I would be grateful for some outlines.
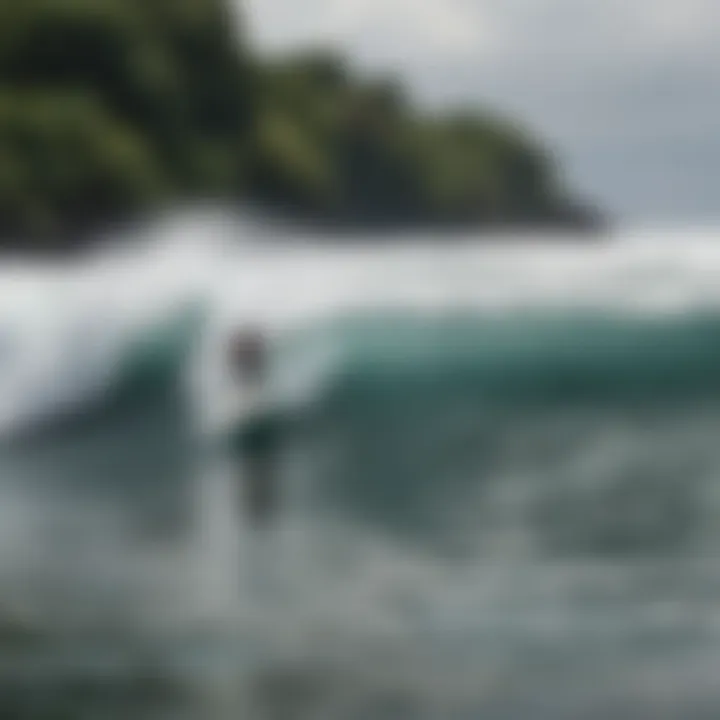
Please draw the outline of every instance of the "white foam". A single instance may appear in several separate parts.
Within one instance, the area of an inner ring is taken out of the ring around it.
[[[349,313],[406,309],[435,315],[456,310],[487,311],[533,307],[568,309],[594,308],[622,312],[663,312],[720,307],[720,229],[644,229],[621,231],[603,241],[558,239],[546,236],[463,238],[463,242],[418,236],[417,242],[315,243],[215,213],[173,216],[146,233],[150,242],[127,249],[120,244],[76,263],[8,264],[1,268],[0,333],[4,333],[3,371],[0,375],[0,421],[7,424],[74,397],[107,380],[107,368],[141,326],[160,321],[180,301],[199,294],[207,299],[213,315],[207,338],[204,365],[222,362],[221,350],[227,333],[240,323],[263,324],[270,335]],[[201,372],[207,390],[219,368]]]

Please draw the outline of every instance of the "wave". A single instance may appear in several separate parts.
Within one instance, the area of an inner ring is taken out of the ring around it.
[[[16,448],[21,443],[29,442],[36,445],[40,440],[57,442],[66,441],[69,434],[93,432],[126,415],[143,411],[149,405],[157,403],[157,398],[170,398],[182,394],[182,379],[193,353],[197,350],[207,309],[195,302],[175,310],[173,316],[137,329],[116,357],[112,358],[107,367],[101,368],[102,374],[93,382],[91,377],[85,377],[85,387],[79,387],[78,392],[56,406],[51,405],[26,422],[10,428],[2,440]]]
[[[312,448],[317,505],[341,510],[350,518],[437,549],[452,548],[483,554],[514,547],[522,552],[541,555],[681,553],[712,550],[717,540],[713,528],[719,502],[713,475],[720,469],[715,433],[720,419],[720,316],[710,312],[669,315],[629,315],[525,312],[512,314],[445,316],[441,319],[395,313],[351,318],[308,333],[306,342],[317,343],[319,335],[337,351],[323,383],[316,383],[301,442]],[[303,352],[303,333],[286,350],[285,366],[292,366],[292,352]]]
[[[186,487],[198,461],[195,419],[180,380],[196,350],[206,364],[222,365],[223,333],[247,318],[265,322],[275,341],[271,392],[299,421],[301,432],[286,439],[310,479],[313,513],[342,517],[435,549],[454,548],[476,553],[515,552],[549,554],[678,553],[712,548],[716,542],[712,519],[718,505],[712,477],[720,462],[713,437],[720,409],[720,314],[709,305],[671,312],[642,311],[600,302],[593,309],[526,302],[525,309],[502,309],[488,302],[482,287],[469,303],[477,269],[488,283],[496,267],[525,263],[525,251],[461,248],[459,263],[451,251],[421,249],[414,255],[391,249],[366,252],[352,248],[319,254],[310,246],[278,253],[243,245],[232,263],[207,263],[202,302],[136,325],[120,339],[102,375],[62,409],[41,413],[7,440],[14,453],[17,477],[63,475],[141,498],[143,488],[171,506],[172,487]],[[628,262],[637,271],[648,268],[642,243],[619,248],[553,251],[553,267],[544,268],[548,288],[569,262],[580,268],[602,258],[608,289],[622,296]],[[710,250],[661,248],[660,258],[686,258],[682,279],[705,273]],[[221,383],[203,401],[211,409],[237,388]],[[428,268],[441,263],[447,272],[433,281]],[[215,318],[226,300],[227,328]],[[199,339],[205,318],[216,325]],[[460,282],[453,283],[449,270],[454,261]]]
[[[337,358],[332,375],[343,385],[335,391],[340,395],[355,393],[357,402],[382,400],[409,392],[433,392],[433,388],[475,394],[477,401],[530,403],[571,402],[666,402],[716,394],[720,383],[720,312],[688,312],[671,315],[558,312],[475,313],[445,314],[440,318],[418,314],[400,314],[389,309],[373,316],[357,317],[333,323],[326,331],[325,343],[334,344]],[[309,342],[318,342],[315,329]]]

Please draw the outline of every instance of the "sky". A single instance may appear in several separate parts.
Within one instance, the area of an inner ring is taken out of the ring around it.
[[[720,0],[244,0],[245,21],[258,48],[269,52],[320,45],[343,49],[361,67],[400,73],[423,104],[492,107],[522,122],[555,152],[570,186],[618,218],[641,222],[703,222],[720,220]]]

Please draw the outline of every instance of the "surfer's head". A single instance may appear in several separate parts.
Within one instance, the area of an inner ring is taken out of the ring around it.
[[[235,372],[244,379],[257,380],[263,376],[267,365],[267,344],[263,332],[258,328],[245,328],[235,333],[231,340],[230,351],[230,362]]]

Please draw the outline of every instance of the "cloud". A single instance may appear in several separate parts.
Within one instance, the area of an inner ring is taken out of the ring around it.
[[[409,80],[422,100],[431,104],[488,104],[519,117],[556,148],[573,182],[612,208],[630,217],[717,213],[720,219],[720,205],[708,188],[720,186],[720,5],[714,0],[453,0],[251,0],[248,9],[251,30],[261,46],[273,50],[311,43],[331,44],[349,51],[362,67],[395,69]]]
[[[321,43],[342,46],[348,49],[361,61],[384,65],[435,57],[447,58],[465,54],[472,55],[482,46],[492,45],[493,39],[488,24],[478,23],[478,8],[464,2],[440,2],[436,0],[308,0],[296,3],[291,0],[253,0],[247,7],[248,20],[253,34],[263,48],[276,50],[300,45]]]

